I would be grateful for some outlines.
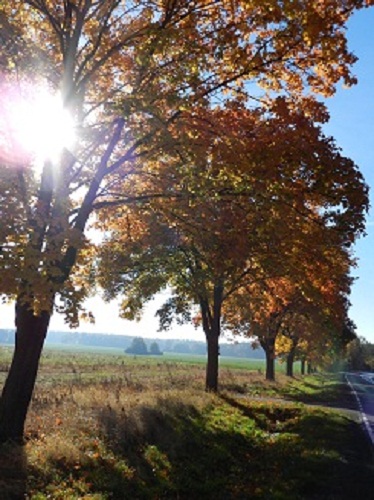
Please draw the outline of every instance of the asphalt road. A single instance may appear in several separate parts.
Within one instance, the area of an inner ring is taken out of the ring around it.
[[[357,402],[366,430],[374,447],[374,373],[361,372],[359,373],[346,373],[346,378],[349,385],[356,398]]]

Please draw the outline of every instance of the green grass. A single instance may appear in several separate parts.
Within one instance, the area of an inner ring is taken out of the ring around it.
[[[122,349],[84,346],[63,346],[55,344],[46,346],[41,359],[39,381],[48,386],[58,384],[62,381],[67,382],[82,383],[120,377],[134,378],[132,370],[136,368],[137,386],[140,379],[152,378],[160,365],[164,365],[172,382],[174,372],[183,372],[186,376],[190,366],[204,369],[206,364],[206,355],[192,355],[173,353],[166,353],[162,356],[140,356],[126,355]],[[229,375],[225,377],[219,376],[222,381],[226,379],[223,388],[229,386],[243,392],[248,390],[255,394],[258,387],[249,385],[246,381],[234,381],[234,379],[245,378],[248,372],[262,375],[265,371],[265,360],[247,359],[228,357],[220,357],[220,374]],[[0,383],[4,382],[11,360],[12,348],[7,346],[0,346]],[[285,365],[277,362],[276,367],[276,372],[279,376],[285,372]],[[245,375],[241,378],[238,374],[239,371],[243,371]],[[295,363],[295,373],[299,372],[297,363]]]
[[[60,344],[48,344],[45,349],[45,352],[55,352],[71,354],[86,354],[109,355],[119,356],[128,359],[146,360],[152,362],[166,362],[171,361],[176,362],[206,364],[206,355],[194,354],[187,354],[170,352],[166,352],[161,356],[137,356],[125,354],[123,349],[98,346],[66,345]],[[251,369],[264,369],[265,363],[262,359],[240,358],[220,356],[220,365],[224,367]],[[279,371],[282,371],[284,365],[276,363]]]
[[[56,353],[60,356],[66,356],[69,358],[78,354],[80,364],[84,363],[84,356],[91,360],[91,355],[115,357],[119,357],[121,360],[126,360],[126,365],[131,358],[140,362],[145,360],[152,363],[169,362],[178,362],[194,364],[206,364],[206,355],[166,352],[161,356],[137,356],[125,354],[124,349],[99,346],[89,346],[65,344],[47,344],[44,350],[43,359],[45,360],[52,357],[54,359],[53,354]],[[220,358],[220,366],[236,369],[256,370],[265,371],[265,360],[254,358],[241,358],[222,356]],[[0,346],[0,363],[3,358],[10,360],[10,356],[12,351],[12,347]],[[275,366],[277,373],[285,373],[285,364],[280,361],[276,361]],[[294,368],[296,374],[300,374],[300,363],[296,362]],[[114,362],[111,358],[110,363]]]
[[[100,408],[94,430],[79,433],[75,430],[69,434],[62,430],[40,438],[29,447],[28,491],[32,498],[77,498],[147,498],[225,499],[230,498],[281,499],[324,498],[367,498],[373,483],[372,470],[355,455],[352,461],[352,447],[358,436],[350,421],[337,413],[290,404],[266,404],[231,398],[209,397],[207,402],[195,401],[192,395],[174,393],[138,405],[131,411],[124,411],[117,407]]]
[[[374,482],[371,451],[361,429],[347,412],[326,408],[326,405],[338,407],[346,404],[348,396],[339,378],[325,375],[298,377],[291,381],[280,373],[274,383],[265,382],[262,374],[235,363],[220,367],[221,392],[217,395],[204,393],[204,364],[190,357],[185,364],[181,358],[136,358],[113,354],[58,352],[48,350],[44,353],[37,385],[27,421],[27,442],[24,447],[8,446],[0,448],[0,499],[27,497],[31,500],[108,499],[223,499],[301,500],[371,498]],[[6,364],[8,354],[0,357],[0,364]]]

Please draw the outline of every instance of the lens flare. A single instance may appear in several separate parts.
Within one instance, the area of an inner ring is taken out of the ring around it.
[[[2,151],[0,157],[5,155],[15,159],[19,162],[27,158],[35,165],[43,163],[47,160],[56,161],[64,148],[68,149],[73,147],[76,137],[74,120],[72,116],[64,106],[59,93],[53,94],[46,88],[42,86],[34,86],[22,92],[18,91],[2,92],[0,107],[0,143]]]

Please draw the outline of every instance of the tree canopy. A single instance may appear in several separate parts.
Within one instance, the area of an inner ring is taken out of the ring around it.
[[[0,293],[16,300],[16,350],[0,403],[1,439],[21,436],[51,315],[56,309],[64,313],[70,325],[77,325],[82,304],[94,286],[97,262],[91,224],[109,238],[121,228],[126,232],[127,210],[135,209],[138,231],[144,232],[149,221],[141,222],[139,208],[153,205],[146,216],[161,220],[165,235],[179,220],[180,234],[196,247],[202,234],[187,232],[188,218],[193,211],[199,233],[204,213],[211,221],[210,263],[216,263],[224,244],[228,264],[239,256],[220,234],[219,225],[229,226],[242,209],[239,200],[229,208],[224,202],[228,181],[230,197],[244,196],[255,209],[252,213],[245,208],[243,220],[252,237],[248,241],[242,231],[234,235],[235,244],[283,248],[287,238],[290,255],[295,252],[291,231],[299,230],[306,215],[338,230],[340,244],[350,246],[357,234],[363,230],[363,214],[367,205],[367,191],[359,172],[311,122],[327,120],[325,108],[316,101],[316,94],[331,96],[339,82],[350,85],[356,82],[350,70],[355,58],[346,47],[345,26],[350,14],[368,4],[363,0],[295,1],[202,0],[10,0],[0,5],[0,42],[1,95],[0,146],[2,200],[1,214],[6,222],[0,233],[5,242],[0,257]],[[75,142],[58,144],[62,151],[46,152],[46,141],[60,139],[55,116],[41,114],[44,95],[59,99],[61,110],[74,121]],[[45,139],[26,144],[23,137],[39,132]],[[26,107],[32,117],[27,134],[18,128],[25,125]],[[225,149],[238,155],[233,163]],[[304,131],[295,142],[295,129]],[[238,272],[235,263],[228,272]],[[240,182],[234,182],[237,168]],[[301,210],[300,221],[293,215]],[[223,293],[221,282],[215,290]],[[20,108],[21,120],[14,114]]]
[[[278,100],[278,113],[269,117],[258,112],[214,111],[210,116],[215,125],[210,128],[208,120],[198,136],[187,141],[180,151],[184,160],[181,165],[176,164],[161,178],[155,180],[161,192],[173,193],[168,200],[156,197],[140,208],[128,207],[124,208],[102,248],[99,276],[108,298],[124,293],[123,316],[132,319],[140,313],[145,302],[161,289],[169,286],[172,296],[159,311],[162,327],[169,327],[174,316],[189,322],[195,307],[208,341],[220,336],[221,324],[233,330],[242,330],[243,318],[248,318],[248,323],[258,324],[294,303],[291,292],[320,307],[328,315],[341,318],[345,317],[345,305],[350,286],[349,270],[354,263],[349,252],[351,245],[363,229],[363,217],[367,204],[367,188],[356,166],[340,154],[332,139],[324,137],[320,129],[298,113],[289,113]],[[272,333],[273,350],[279,328]],[[109,212],[103,216],[106,222]]]

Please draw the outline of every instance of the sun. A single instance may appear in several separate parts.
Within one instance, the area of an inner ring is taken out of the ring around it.
[[[68,148],[72,146],[75,140],[75,129],[73,117],[69,113],[63,106],[61,97],[58,93],[54,95],[44,89],[36,92],[32,95],[15,105],[12,113],[13,117],[13,124],[15,135],[21,146],[31,153],[35,155],[38,160],[52,160],[56,159],[64,148]]]
[[[64,148],[71,149],[76,141],[76,126],[73,117],[64,106],[60,93],[53,93],[46,86],[30,86],[26,90],[7,93],[7,103],[0,106],[3,116],[5,111],[8,144],[17,158],[28,158],[35,165],[41,164],[48,160],[56,162]]]

